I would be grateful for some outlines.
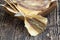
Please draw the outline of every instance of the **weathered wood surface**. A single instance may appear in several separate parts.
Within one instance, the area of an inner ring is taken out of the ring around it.
[[[49,19],[47,29],[41,34],[37,35],[39,36],[34,37],[30,36],[27,31],[25,27],[23,27],[23,22],[22,22],[16,18],[12,17],[5,12],[2,8],[1,6],[0,9],[0,40],[60,40],[60,16],[59,12],[60,14],[59,10],[59,6],[58,5],[57,9],[53,10],[48,16],[47,14],[48,21]],[[0,4],[3,3],[3,0],[0,0]],[[60,6],[60,3],[59,4]],[[22,25],[22,26],[21,27],[21,25]]]

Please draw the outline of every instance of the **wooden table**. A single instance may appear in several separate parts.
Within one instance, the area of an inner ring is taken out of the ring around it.
[[[43,33],[38,35],[39,36],[34,37],[30,36],[26,29],[23,25],[23,22],[19,20],[16,18],[12,17],[3,10],[1,6],[0,9],[0,40],[60,40],[60,17],[59,12],[60,14],[59,9],[59,8],[60,2],[57,8],[58,9],[53,10],[50,14],[45,17],[47,17],[49,21],[48,22],[47,28]],[[0,0],[0,3],[4,3],[3,0]],[[21,25],[22,25],[22,26],[21,27]]]

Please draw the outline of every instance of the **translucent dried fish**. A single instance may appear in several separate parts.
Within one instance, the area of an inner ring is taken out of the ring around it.
[[[25,17],[25,21],[24,24],[25,22],[25,27],[26,27],[31,36],[35,36],[38,35],[38,34],[43,32],[46,28],[46,27],[48,20],[47,18],[43,17],[40,15],[33,15],[35,16]],[[36,18],[36,16],[37,16],[37,17]]]
[[[12,15],[13,14],[13,16],[17,17],[18,18],[21,20],[22,19],[24,22],[25,23],[25,26],[31,36],[35,36],[38,35],[39,33],[42,33],[45,30],[48,22],[48,19],[42,16],[41,16],[41,13],[42,15],[45,15],[44,9],[46,12],[49,7],[52,1],[51,0],[48,0],[48,1],[46,0],[46,1],[43,1],[43,0],[38,0],[38,2],[36,0],[29,0],[29,1],[33,1],[32,4],[28,2],[28,0],[26,0],[24,2],[21,0],[18,1],[18,0],[5,0],[5,1],[7,4],[5,4],[3,7],[5,8],[5,10],[7,10],[7,12],[11,12],[9,13],[10,14]],[[48,4],[45,4],[45,6],[43,8],[41,6],[43,6],[44,5],[44,2]],[[20,5],[22,3],[23,6]],[[26,4],[26,3],[29,3],[29,4]],[[26,6],[27,6],[27,9]],[[21,1],[19,2],[19,1]],[[23,6],[25,6],[23,7]],[[37,7],[37,6],[39,6]],[[32,8],[30,9],[30,8]],[[39,2],[39,3],[38,3]],[[25,3],[25,4],[24,4]],[[38,4],[37,3],[38,3]],[[23,4],[24,4],[24,5]],[[52,8],[52,7],[51,7]],[[46,10],[45,9],[46,9]],[[39,15],[40,14],[40,15]]]

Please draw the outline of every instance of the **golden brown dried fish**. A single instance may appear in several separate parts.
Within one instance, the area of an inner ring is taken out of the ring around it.
[[[40,15],[33,15],[33,18],[32,16],[28,17],[25,17],[25,21],[24,24],[25,22],[25,27],[26,27],[31,36],[37,36],[38,34],[43,32],[46,28],[47,22],[48,24],[48,19],[44,17],[43,17]]]
[[[55,4],[56,2],[49,1],[48,5],[42,8],[42,9],[44,9],[44,10],[41,10],[39,9],[38,10],[36,9],[35,4],[33,5],[34,8],[31,9],[29,9],[30,7],[27,8],[23,7],[19,3],[17,3],[17,0],[5,0],[5,1],[7,4],[3,5],[4,9],[8,12],[9,12],[9,14],[11,14],[13,16],[17,17],[17,18],[22,19],[24,22],[25,23],[25,26],[29,33],[30,33],[31,36],[35,36],[38,35],[39,33],[42,33],[45,30],[48,22],[48,19],[42,16],[45,16],[49,12],[56,7],[56,4]],[[27,4],[27,5],[30,5],[30,4]],[[32,7],[32,4],[31,4],[31,7]],[[32,9],[35,9],[35,10],[32,10]],[[35,0],[33,0],[34,2]],[[29,0],[32,1],[32,0]],[[25,1],[25,2],[28,3]],[[52,4],[50,5],[50,4]],[[53,8],[51,9],[51,8]],[[20,1],[21,1],[21,0]],[[42,1],[42,0],[41,0]],[[24,3],[24,2],[23,2]],[[24,4],[25,5],[25,4]],[[39,4],[40,5],[40,4]],[[49,11],[50,10],[50,11]],[[48,11],[48,12],[47,11]]]

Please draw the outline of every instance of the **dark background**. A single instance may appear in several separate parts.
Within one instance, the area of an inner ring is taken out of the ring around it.
[[[41,34],[37,35],[39,36],[34,37],[30,36],[26,29],[23,25],[24,25],[22,21],[21,21],[16,18],[12,17],[3,10],[1,6],[0,9],[0,40],[60,40],[60,14],[59,10],[60,12],[59,6],[60,8],[60,3],[58,3],[58,7],[54,10],[48,15],[47,14],[48,21],[49,19],[47,29]],[[0,0],[0,4],[4,4],[5,2],[2,0]],[[60,2],[59,0],[58,2]]]

